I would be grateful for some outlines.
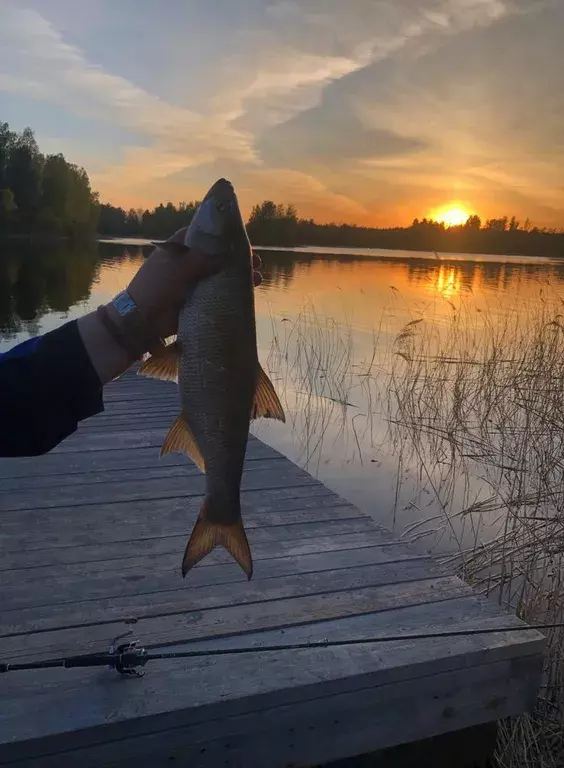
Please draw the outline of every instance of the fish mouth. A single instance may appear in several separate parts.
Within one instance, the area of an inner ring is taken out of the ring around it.
[[[231,182],[224,178],[219,178],[212,186],[209,190],[204,199],[215,198],[218,203],[231,204],[236,200],[234,188]]]
[[[203,200],[201,216],[202,228],[218,236],[228,236],[236,231],[241,217],[238,201],[234,188],[231,182],[224,178],[220,178],[211,187]]]

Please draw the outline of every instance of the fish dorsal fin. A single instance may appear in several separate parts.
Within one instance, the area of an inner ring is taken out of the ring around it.
[[[162,445],[160,456],[173,452],[178,452],[185,453],[199,468],[203,472],[205,472],[205,463],[194,436],[182,414],[175,419]]]
[[[167,381],[173,381],[178,383],[178,375],[180,351],[180,345],[177,340],[167,346],[158,353],[147,358],[141,365],[137,374]]]
[[[285,423],[285,416],[283,408],[273,386],[272,382],[259,363],[259,371],[256,390],[255,397],[251,411],[251,418],[254,419],[261,417],[279,420]]]

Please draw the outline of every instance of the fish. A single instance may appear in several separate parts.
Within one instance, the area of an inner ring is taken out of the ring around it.
[[[253,562],[241,514],[240,487],[251,421],[260,417],[285,421],[284,410],[272,383],[259,362],[256,331],[253,278],[252,251],[233,185],[222,177],[207,192],[188,227],[180,231],[159,246],[188,259],[188,250],[196,249],[213,258],[221,257],[221,267],[214,274],[198,281],[189,292],[180,312],[176,340],[143,361],[138,372],[142,375],[178,382],[181,410],[164,439],[160,456],[175,452],[183,452],[205,473],[206,493],[187,544],[182,563],[182,577],[217,546],[223,546],[241,567],[248,579],[252,578]]]

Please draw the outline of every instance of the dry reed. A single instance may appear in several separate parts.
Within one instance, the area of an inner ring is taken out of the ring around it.
[[[267,366],[286,402],[299,452],[298,461],[312,472],[318,469],[327,435],[337,433],[349,440],[355,461],[363,462],[363,451],[374,448],[374,421],[389,423],[382,450],[395,457],[397,468],[396,505],[400,498],[408,466],[416,487],[412,509],[429,512],[402,532],[416,542],[424,537],[426,549],[435,547],[436,553],[476,589],[531,623],[554,623],[564,620],[564,327],[564,301],[541,293],[537,302],[500,311],[480,310],[472,301],[448,304],[449,310],[430,317],[425,313],[407,323],[388,345],[380,336],[381,324],[374,333],[373,348],[367,359],[357,359],[352,328],[318,314],[312,304],[306,304],[295,320],[272,318],[272,346]],[[500,737],[496,759],[499,768],[555,768],[564,764],[564,665],[562,657],[563,630],[548,631],[543,681],[535,712],[500,724]]]
[[[462,303],[441,328],[426,322],[408,324],[397,337],[388,402],[392,440],[418,462],[423,483],[433,492],[439,512],[430,523],[433,534],[442,531],[454,545],[444,556],[470,584],[530,623],[553,623],[563,621],[564,591],[564,324],[560,298],[542,295],[530,306],[496,315],[491,312],[477,313],[474,305]],[[564,765],[564,665],[562,657],[563,630],[548,630],[543,682],[534,713],[502,724],[497,757],[498,765],[506,767],[543,766],[549,768]],[[417,537],[421,525],[411,531]]]

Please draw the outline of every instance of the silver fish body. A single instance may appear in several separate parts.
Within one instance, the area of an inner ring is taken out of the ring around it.
[[[260,366],[257,352],[252,265],[252,252],[233,187],[221,178],[208,192],[189,227],[170,240],[170,247],[194,248],[212,255],[221,254],[224,265],[216,274],[197,283],[187,297],[179,317],[177,341],[163,359],[151,358],[144,363],[140,373],[172,379],[170,366],[177,372],[182,410],[165,439],[161,454],[179,450],[189,455],[206,474],[206,495],[184,556],[182,568],[183,576],[218,544],[228,549],[250,579],[252,574],[252,559],[241,517],[240,486],[251,419],[262,416],[284,420],[284,413],[270,381]],[[180,252],[178,258],[190,258]]]

